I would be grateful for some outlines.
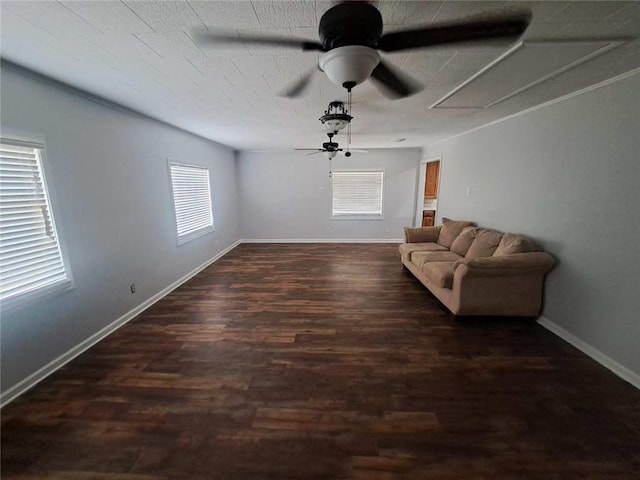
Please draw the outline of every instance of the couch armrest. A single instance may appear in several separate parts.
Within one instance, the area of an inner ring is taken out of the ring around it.
[[[467,277],[487,277],[516,275],[539,274],[543,274],[551,270],[555,263],[555,261],[552,256],[544,252],[532,252],[528,253],[522,253],[493,257],[481,257],[473,259],[464,258],[456,261],[453,267],[455,274],[461,274]]]
[[[438,238],[441,226],[435,226],[431,227],[404,227],[404,231],[405,243],[421,243],[436,242]]]

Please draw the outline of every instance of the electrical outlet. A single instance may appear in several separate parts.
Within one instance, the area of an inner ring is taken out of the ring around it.
[[[472,188],[468,187],[466,189],[466,195],[468,198],[471,194],[471,189]]]
[[[390,233],[390,231],[389,227],[386,227],[385,230],[386,233]]]
[[[130,287],[131,294],[135,294],[136,290],[136,288],[135,284],[131,284]]]

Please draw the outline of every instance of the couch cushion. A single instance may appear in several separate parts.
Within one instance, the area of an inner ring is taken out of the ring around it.
[[[422,272],[432,281],[442,288],[452,288],[454,274],[453,267],[454,263],[445,261],[443,262],[430,262],[425,264],[422,268]]]
[[[467,253],[468,250],[475,238],[475,232],[477,227],[468,226],[464,228],[461,232],[456,238],[452,244],[450,250],[453,252],[463,256]]]
[[[463,275],[468,278],[475,277],[520,276],[520,277],[546,273],[552,268],[555,263],[555,259],[550,255],[544,252],[529,252],[517,254],[485,257],[481,257],[473,259],[465,258],[459,260],[454,263],[453,268],[454,272],[462,269],[466,270]]]
[[[464,257],[459,255],[452,252],[446,251],[440,251],[442,252],[434,251],[429,252],[427,251],[421,251],[412,253],[411,260],[414,264],[420,268],[426,263],[435,262],[454,262]]]
[[[430,242],[426,243],[404,243],[399,246],[399,251],[401,255],[408,258],[412,261],[412,253],[420,251],[443,251],[447,252],[448,250],[444,247],[435,243]]]
[[[493,255],[499,244],[504,234],[502,232],[486,229],[478,228],[475,232],[475,238],[465,255],[465,258],[469,258],[488,257]]]
[[[493,256],[500,256],[521,253],[526,253],[533,252],[537,250],[534,244],[525,238],[511,233],[506,233],[502,238],[497,248],[493,254]]]
[[[443,218],[443,224],[440,231],[438,236],[437,243],[446,247],[450,248],[456,238],[461,232],[465,227],[472,226],[474,223],[467,221],[455,221],[447,218]]]

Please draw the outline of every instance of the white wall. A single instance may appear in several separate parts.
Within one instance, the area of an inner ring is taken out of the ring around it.
[[[331,220],[331,180],[329,176],[329,161],[321,154],[311,155],[298,151],[265,153],[243,152],[239,154],[238,172],[241,212],[241,230],[243,239],[355,240],[381,240],[402,239],[403,227],[412,225],[415,211],[416,185],[417,172],[421,154],[420,149],[377,149],[365,154],[355,153],[349,158],[339,155],[332,160],[334,170],[354,168],[373,169],[384,169],[383,220]]]
[[[481,225],[529,235],[556,257],[559,263],[547,278],[544,316],[548,319],[636,374],[640,375],[640,110],[640,74],[581,95],[429,147],[425,156],[443,156],[438,216],[474,220]],[[470,196],[465,196],[466,188],[470,188]]]
[[[149,119],[121,112],[6,69],[1,69],[2,136],[28,138],[45,143],[48,183],[55,196],[54,209],[55,219],[68,253],[76,289],[24,308],[3,313],[1,318],[2,386],[3,392],[199,266],[239,239],[235,160],[233,150]],[[177,248],[166,157],[208,166],[211,174],[212,200],[216,231]],[[128,287],[136,283],[137,291],[133,296]]]
[[[363,221],[330,220],[331,191],[327,160],[320,155],[307,156],[303,152],[241,153],[237,162],[230,149],[151,120],[118,111],[2,68],[2,134],[45,142],[48,182],[53,191],[57,225],[68,252],[76,289],[27,307],[2,314],[0,329],[3,392],[208,260],[242,237],[248,239],[288,239],[381,240],[402,238],[402,227],[413,223],[420,151],[415,149],[372,150],[369,154],[335,158],[333,168],[385,168],[384,219]],[[640,74],[617,83],[427,148],[423,158],[443,156],[438,216],[472,219],[488,227],[528,234],[559,259],[558,267],[548,276],[545,317],[640,375],[640,299],[638,283],[640,276],[640,116],[637,108]],[[176,247],[166,157],[210,166],[216,232]],[[138,286],[135,296],[128,291],[131,282]]]

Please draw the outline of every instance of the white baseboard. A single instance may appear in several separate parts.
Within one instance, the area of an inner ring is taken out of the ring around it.
[[[584,353],[608,369],[621,378],[630,383],[640,390],[640,376],[617,362],[597,349],[585,342],[566,330],[545,317],[540,317],[537,322],[544,327]]]
[[[399,243],[403,243],[404,239],[242,239],[240,243]]]
[[[129,311],[79,344],[64,353],[4,392],[0,396],[0,407],[3,407],[69,362],[106,337],[167,295],[172,291],[187,281],[239,245],[241,241],[237,241],[191,271],[133,309]]]

